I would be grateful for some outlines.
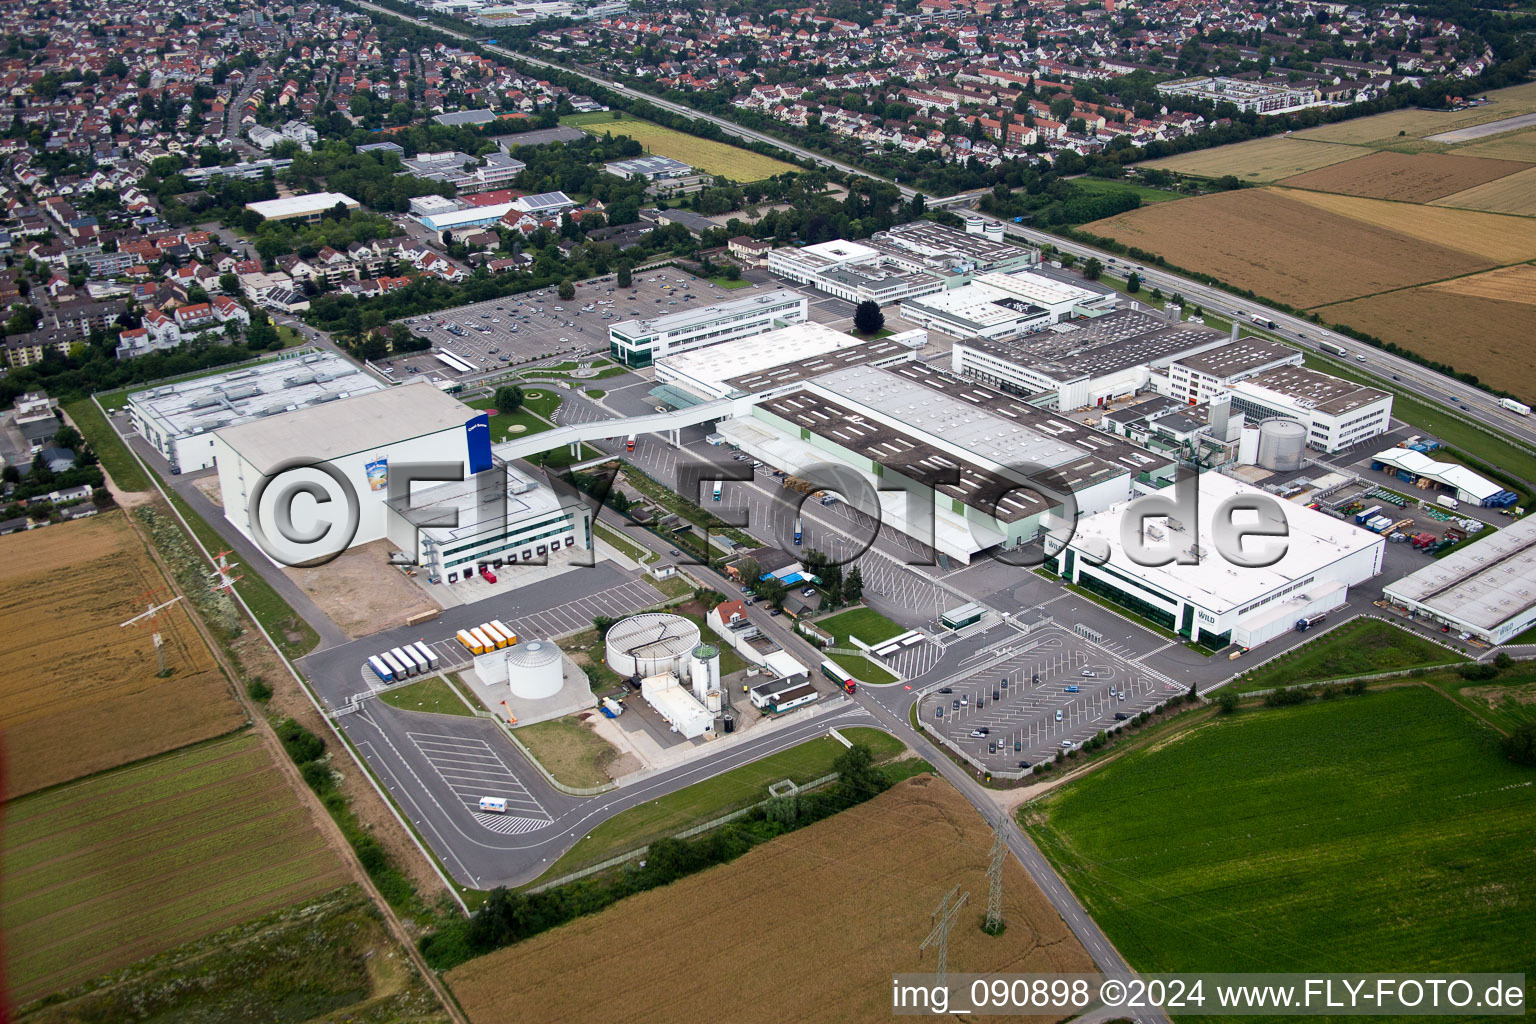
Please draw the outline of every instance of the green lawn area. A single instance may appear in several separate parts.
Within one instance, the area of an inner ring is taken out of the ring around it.
[[[1426,666],[1447,665],[1466,660],[1452,651],[1392,624],[1371,618],[1363,618],[1345,624],[1295,649],[1261,668],[1250,678],[1245,678],[1232,685],[1240,692]]]
[[[523,408],[547,419],[551,419],[555,411],[562,404],[564,395],[563,390],[552,386],[524,387],[525,395]]]
[[[620,531],[614,529],[600,522],[594,522],[595,532],[602,540],[637,562],[647,564],[656,558],[655,553],[649,551],[639,544],[622,535]]]
[[[1472,465],[1473,470],[1484,473],[1501,470],[1536,485],[1536,455],[1530,451],[1454,416],[1448,410],[1425,403],[1391,381],[1358,372],[1348,364],[1308,352],[1304,365],[1316,370],[1369,385],[1394,394],[1393,413],[1394,417],[1431,434],[1476,460],[1486,463],[1490,469]],[[1432,457],[1455,459],[1459,453],[1436,451]],[[1531,504],[1531,496],[1527,488],[1510,488],[1524,491],[1525,504]]]
[[[751,282],[745,279],[739,278],[735,280],[731,280],[723,276],[718,275],[705,279],[709,282],[723,289],[732,290],[750,286]]]
[[[604,821],[550,867],[545,877],[557,877],[634,849],[766,798],[768,784],[787,778],[803,784],[832,772],[832,763],[844,747],[829,736],[823,736],[630,809]],[[892,736],[870,727],[840,730],[848,740],[868,746],[877,762],[898,755],[905,746]]]
[[[1021,821],[1134,970],[1151,972],[1508,971],[1536,975],[1536,909],[1533,774],[1500,756],[1493,733],[1431,691],[1417,686],[1278,710],[1258,710],[1214,718],[1149,748],[1133,751],[1022,809]]]
[[[1120,181],[1085,176],[1071,179],[1072,186],[1096,195],[1115,192],[1129,192],[1139,196],[1143,204],[1156,203],[1188,198],[1180,193],[1151,187],[1128,181]]]
[[[493,440],[499,442],[502,438],[543,432],[552,429],[552,424],[532,413],[526,407],[514,413],[508,414],[498,411],[488,419]],[[494,401],[488,398],[471,401],[467,403],[471,408],[483,410],[495,408]]]
[[[445,681],[437,677],[430,677],[380,694],[379,699],[389,705],[403,710],[472,717],[473,712],[451,689]]]
[[[682,598],[691,595],[694,589],[687,580],[679,576],[674,576],[661,580],[651,580],[651,585],[660,591],[668,598]]]
[[[150,489],[151,483],[122,440],[92,400],[87,398],[64,403],[63,409],[98,457],[102,466],[116,484],[125,491],[144,491]]]
[[[1511,732],[1520,724],[1536,719],[1536,663],[1517,662],[1493,680],[1468,681],[1450,668],[1426,674],[1422,680],[1443,692],[1501,730]]]
[[[276,331],[285,348],[291,348],[308,343],[303,335],[295,328],[285,325],[277,325]]]
[[[845,647],[853,646],[847,641],[850,634],[868,645],[874,645],[902,634],[908,631],[870,608],[855,608],[815,621],[818,627],[833,635],[836,646]]]
[[[600,389],[590,389],[590,388],[585,391],[586,396],[594,400],[603,398],[606,394],[606,392]]]
[[[517,728],[515,736],[525,744],[547,771],[563,784],[577,788],[596,787],[611,781],[604,768],[618,757],[619,751],[588,727],[572,718],[568,717]]]
[[[591,112],[567,114],[559,119],[562,125],[578,126],[596,124],[603,122],[611,122],[616,124],[625,119],[625,115],[619,111],[619,117],[614,117],[614,111],[595,111]],[[514,139],[512,144],[516,144]]]
[[[830,658],[861,682],[876,685],[882,685],[898,682],[896,676],[863,655],[836,655]]]

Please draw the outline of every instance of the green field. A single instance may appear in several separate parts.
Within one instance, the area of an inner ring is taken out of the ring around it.
[[[898,682],[897,677],[881,666],[863,655],[835,655],[830,658],[859,681],[874,685],[884,685]]]
[[[908,631],[870,608],[856,608],[816,621],[815,625],[834,636],[834,646],[850,647],[849,637],[854,636],[867,645],[874,645],[902,634]]]
[[[1022,809],[1025,826],[1134,969],[1144,971],[1514,971],[1536,976],[1536,913],[1533,772],[1501,757],[1493,733],[1428,689],[1418,687],[1211,719],[1147,749],[1133,751]]]
[[[149,479],[127,448],[124,442],[91,399],[81,399],[63,404],[63,409],[100,460],[101,465],[118,487],[125,491],[147,491],[151,486]]]
[[[1453,670],[1445,670],[1429,673],[1422,680],[1435,687],[1499,729],[1508,733],[1524,722],[1536,720],[1536,663],[1518,662],[1492,680],[1468,681]]]
[[[13,999],[23,1003],[343,884],[347,876],[257,736],[248,732],[188,748],[14,801],[7,806],[0,865],[0,923],[8,952],[6,970]]]
[[[1114,180],[1084,176],[1071,179],[1071,184],[1076,188],[1088,193],[1096,195],[1119,192],[1129,192],[1138,196],[1143,204],[1166,202],[1187,197],[1176,192],[1156,188],[1128,181]]]
[[[473,712],[452,690],[443,679],[433,676],[380,694],[379,699],[388,705],[405,710],[448,715],[473,716]]]
[[[574,787],[598,787],[610,782],[610,777],[604,769],[618,756],[618,750],[591,729],[570,717],[519,727],[515,736],[530,750],[541,765],[563,784]]]
[[[218,1022],[222,1024],[307,1024],[322,1020],[369,1024],[437,1024],[447,1019],[442,1009],[365,895],[355,886],[344,886],[312,900],[231,928],[77,986],[60,996],[21,1012],[16,1019],[31,1024],[78,1024],[88,1022]]]
[[[504,437],[508,438],[552,430],[552,423],[534,414],[526,406],[511,414],[498,411],[488,419],[492,438],[498,442]],[[466,403],[469,407],[480,410],[493,409],[496,405],[491,397],[471,401]]]
[[[723,276],[715,276],[705,279],[709,282],[722,289],[731,290],[742,288],[750,286],[751,282],[743,278],[739,278],[733,281]]]
[[[546,877],[559,877],[704,822],[767,798],[769,784],[787,778],[803,784],[831,773],[833,761],[844,747],[829,736],[823,736],[622,812],[600,824],[548,869]],[[840,730],[848,740],[868,746],[877,762],[897,755],[905,748],[901,741],[878,729],[860,727]]]
[[[739,182],[757,181],[782,173],[800,171],[795,165],[722,142],[704,139],[626,115],[615,121],[608,112],[599,116],[578,114],[562,117],[562,123],[576,126],[595,135],[610,133],[615,137],[626,135],[640,143],[648,153],[674,158],[707,173]]]
[[[1253,675],[1231,685],[1240,692],[1428,666],[1446,665],[1467,660],[1447,648],[1386,622],[1371,618],[1361,618],[1338,627],[1304,644],[1262,667]]]

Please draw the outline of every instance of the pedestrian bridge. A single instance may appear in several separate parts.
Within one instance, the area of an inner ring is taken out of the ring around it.
[[[680,430],[685,427],[746,414],[753,405],[751,398],[734,399],[728,398],[708,402],[673,411],[622,418],[600,419],[582,423],[559,426],[552,430],[513,439],[493,446],[493,454],[506,461],[525,458],[564,446],[577,453],[582,442],[650,433],[666,433],[674,444],[678,443]]]

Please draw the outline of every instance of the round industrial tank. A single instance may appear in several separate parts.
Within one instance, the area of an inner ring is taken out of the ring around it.
[[[562,656],[558,647],[550,641],[533,640],[504,649],[508,682],[512,695],[524,699],[541,699],[553,696],[560,691],[563,684]]]
[[[985,225],[983,233],[988,240],[999,241],[1003,240],[1004,230],[1004,225],[1000,222],[990,222]]]
[[[1257,462],[1261,468],[1279,472],[1297,471],[1302,467],[1308,431],[1306,425],[1296,420],[1274,417],[1260,423]]]
[[[692,679],[689,670],[690,655],[700,644],[700,628],[689,620],[673,614],[652,612],[639,614],[626,618],[611,626],[604,638],[607,665],[623,677],[648,676],[670,671],[681,679]]]
[[[706,707],[709,711],[718,713],[722,710],[723,702],[723,696],[721,692],[717,690],[711,690],[706,693]]]

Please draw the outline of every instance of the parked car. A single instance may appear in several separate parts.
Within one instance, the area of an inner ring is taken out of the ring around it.
[[[1069,693],[1076,693],[1080,692],[1080,686],[1073,684],[1069,684],[1064,687],[1064,692]]]

